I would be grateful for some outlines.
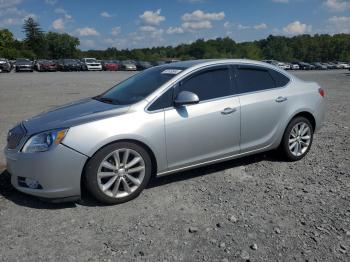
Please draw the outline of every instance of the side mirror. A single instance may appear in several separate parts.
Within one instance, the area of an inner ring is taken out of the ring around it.
[[[174,102],[175,106],[188,105],[196,104],[199,103],[199,99],[197,95],[191,92],[187,91],[181,91],[176,97]]]

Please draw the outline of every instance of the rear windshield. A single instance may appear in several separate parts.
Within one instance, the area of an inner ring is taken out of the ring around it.
[[[152,93],[156,90],[162,85],[167,82],[183,70],[185,68],[161,67],[154,67],[141,72],[118,84],[103,94],[99,96],[95,97],[95,99],[105,102],[110,103],[124,105],[132,104],[140,101]]]

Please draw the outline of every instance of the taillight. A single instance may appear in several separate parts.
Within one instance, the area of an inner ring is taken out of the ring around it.
[[[323,97],[325,97],[325,93],[324,89],[320,88],[318,90],[320,95]]]

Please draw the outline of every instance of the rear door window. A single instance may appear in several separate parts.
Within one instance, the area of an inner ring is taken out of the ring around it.
[[[276,84],[269,71],[269,69],[263,67],[253,66],[237,66],[237,80],[239,93],[246,93],[260,91],[275,88]]]

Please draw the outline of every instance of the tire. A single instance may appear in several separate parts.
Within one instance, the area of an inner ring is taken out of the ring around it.
[[[98,200],[106,204],[120,204],[131,200],[137,197],[147,185],[152,173],[152,164],[151,159],[147,151],[142,147],[137,144],[128,142],[116,142],[101,149],[90,159],[86,167],[85,175],[87,188],[92,195]],[[141,159],[130,167],[125,168],[125,155],[128,155],[126,163],[129,165],[138,158]],[[117,155],[120,160],[118,166],[116,163]],[[128,184],[128,191],[125,185],[126,182]],[[140,171],[136,171],[134,170],[140,169]]]
[[[280,146],[280,149],[286,158],[290,161],[297,161],[303,158],[309,151],[312,145],[313,139],[313,134],[314,130],[310,122],[307,118],[303,117],[297,117],[292,119],[288,125],[283,136]],[[300,136],[299,130],[302,132]]]

